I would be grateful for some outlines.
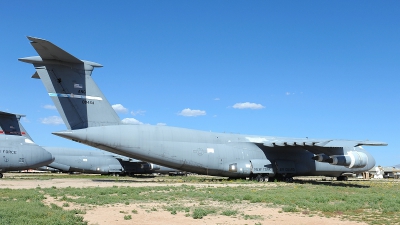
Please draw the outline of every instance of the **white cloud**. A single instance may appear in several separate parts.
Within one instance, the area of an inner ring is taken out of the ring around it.
[[[41,118],[40,120],[42,124],[53,125],[57,125],[64,124],[64,123],[61,117],[57,116],[49,116],[51,117]]]
[[[127,113],[128,111],[127,107],[126,109],[122,104],[115,104],[111,106],[113,107],[112,108],[118,113]]]
[[[143,115],[147,112],[144,110],[139,110],[135,111],[131,111],[131,114],[134,116],[139,115]]]
[[[56,110],[56,107],[53,105],[44,105],[43,108],[52,110]]]
[[[166,123],[158,123],[155,125],[160,126],[166,126]]]
[[[143,123],[133,118],[124,118],[122,121],[123,123],[128,124],[134,124],[136,125],[143,124]]]
[[[192,110],[189,108],[185,108],[187,109],[183,109],[178,115],[190,117],[193,117],[206,115],[206,111],[200,110]]]
[[[243,103],[237,103],[233,105],[233,108],[240,109],[259,109],[266,108],[263,105],[255,103],[245,102]]]
[[[218,101],[220,100],[220,98],[216,98],[213,100]]]

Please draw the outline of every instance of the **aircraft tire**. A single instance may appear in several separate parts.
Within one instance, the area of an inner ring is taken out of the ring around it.
[[[3,174],[1,172],[0,175],[0,179],[3,178]]]
[[[348,181],[348,177],[346,176],[339,176],[338,178],[337,176],[337,181]]]
[[[285,178],[285,181],[288,183],[292,183],[293,182],[293,178],[292,177],[289,177]]]

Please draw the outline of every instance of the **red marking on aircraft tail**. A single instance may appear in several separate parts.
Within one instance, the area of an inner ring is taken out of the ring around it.
[[[21,132],[22,136],[23,135],[27,134],[25,132]]]
[[[5,132],[1,130],[0,133],[1,134],[3,134]]]

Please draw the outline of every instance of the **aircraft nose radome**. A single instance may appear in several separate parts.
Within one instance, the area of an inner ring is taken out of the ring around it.
[[[373,156],[371,155],[369,155],[368,164],[369,169],[367,170],[373,169],[371,168],[375,167],[376,162]]]
[[[47,162],[45,163],[48,164],[52,163],[55,159],[55,157],[49,152],[43,149],[43,155],[42,153],[43,157],[43,161]]]

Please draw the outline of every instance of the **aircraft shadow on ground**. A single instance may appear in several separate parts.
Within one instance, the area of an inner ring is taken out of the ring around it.
[[[162,183],[165,181],[152,181],[136,180],[124,180],[108,179],[94,179],[91,181],[96,182],[102,182],[106,183],[107,182],[124,183]]]
[[[369,188],[371,187],[367,184],[363,185],[363,184],[358,183],[360,181],[355,181],[356,183],[352,183],[352,181],[341,182],[339,181],[320,181],[310,180],[312,181],[295,180],[294,183],[303,184],[322,185],[328,186],[345,187],[364,188]]]
[[[113,178],[107,179],[92,179],[93,182],[107,182],[124,183],[162,183],[166,181],[160,180],[156,181],[152,180],[144,180],[147,179],[151,179],[156,177],[154,176],[136,176],[132,178],[140,178],[136,180],[134,180],[128,179],[130,180],[124,179]]]

